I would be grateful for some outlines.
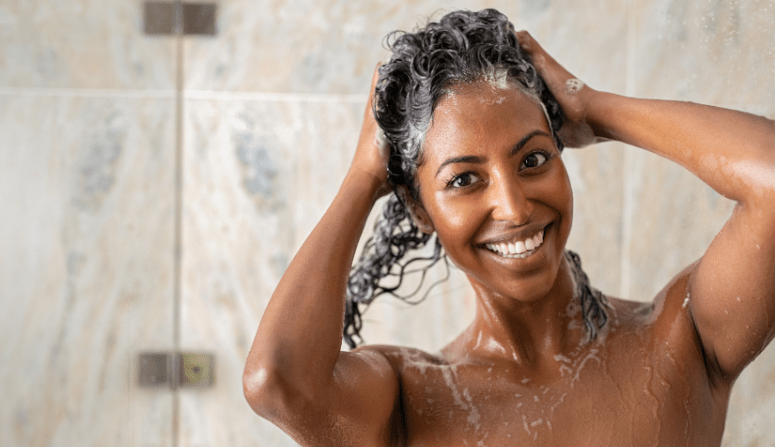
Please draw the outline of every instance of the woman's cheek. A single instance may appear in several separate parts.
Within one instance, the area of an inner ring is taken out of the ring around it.
[[[472,238],[476,231],[480,220],[479,211],[473,202],[464,198],[456,197],[449,198],[443,197],[437,197],[435,211],[435,215],[433,220],[436,231],[442,239],[442,242],[450,243],[463,243]]]

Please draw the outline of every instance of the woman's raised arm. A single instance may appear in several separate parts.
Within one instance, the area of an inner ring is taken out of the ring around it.
[[[720,194],[737,202],[733,214],[700,260],[692,266],[687,304],[711,370],[730,383],[742,370],[775,337],[775,121],[741,112],[684,102],[635,99],[593,90],[576,81],[567,81],[575,78],[546,53],[527,33],[521,32],[518,37],[524,49],[531,54],[537,67],[569,118],[568,135],[573,144],[580,146],[602,139],[616,140],[642,148],[676,162],[690,171]]]
[[[263,315],[247,360],[243,377],[244,393],[252,408],[260,415],[273,422],[304,445],[389,445],[398,391],[397,377],[388,361],[376,351],[365,349],[340,353],[346,286],[353,257],[367,217],[376,199],[388,191],[384,153],[375,137],[379,129],[374,119],[372,106],[377,75],[375,71],[358,146],[353,163],[330,207],[297,253],[278,285]]]

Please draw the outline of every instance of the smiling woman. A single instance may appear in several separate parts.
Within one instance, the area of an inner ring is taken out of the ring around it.
[[[405,259],[409,250],[418,249],[431,242],[432,228],[422,231],[410,215],[411,210],[422,208],[419,196],[418,167],[427,172],[428,156],[440,158],[443,150],[459,152],[458,156],[450,155],[435,169],[434,182],[428,181],[429,191],[437,189],[439,178],[446,176],[447,196],[477,175],[473,172],[449,174],[467,163],[481,165],[488,159],[487,154],[474,155],[456,143],[463,137],[471,148],[490,149],[480,138],[494,135],[491,130],[510,133],[502,138],[520,138],[508,148],[524,159],[525,154],[517,154],[532,137],[541,135],[547,149],[527,152],[526,163],[558,157],[563,146],[555,131],[560,129],[564,119],[558,103],[536,71],[527,54],[519,48],[513,28],[506,18],[492,9],[480,13],[454,12],[414,34],[393,33],[391,47],[393,54],[389,62],[380,68],[380,81],[375,88],[378,101],[376,118],[391,145],[387,179],[398,192],[389,197],[375,231],[350,276],[343,337],[350,347],[356,346],[361,326],[360,305],[370,303],[381,294],[394,292],[399,286],[380,285],[380,281],[388,276],[402,277],[407,267],[420,258]],[[568,254],[579,291],[578,297],[589,337],[593,339],[606,320],[605,297],[589,286],[577,255]],[[528,240],[513,240],[508,254],[508,240],[501,238],[508,258],[526,257]],[[442,257],[442,249],[441,232],[437,231],[438,237],[433,242],[436,248],[427,269]],[[522,136],[512,132],[525,117],[535,127]],[[568,210],[564,219],[565,231],[559,247],[562,251],[572,219]],[[482,104],[490,105],[485,110],[491,117],[481,119]],[[566,196],[571,206],[570,187],[565,176]],[[520,178],[531,178],[532,166]],[[470,210],[457,210],[464,213],[471,225]],[[454,215],[454,208],[439,214]],[[469,201],[482,198],[468,194]],[[497,237],[489,243],[498,247]],[[523,117],[528,111],[537,116]],[[439,125],[431,126],[432,117]],[[503,178],[506,186],[511,179]]]
[[[731,386],[742,370],[775,337],[775,146],[775,123],[752,115],[689,103],[633,99],[594,90],[569,73],[524,32],[515,32],[506,18],[495,10],[452,13],[413,34],[394,34],[392,59],[376,72],[354,161],[333,203],[293,260],[273,295],[260,324],[244,372],[245,397],[256,412],[281,427],[303,445],[359,446],[558,445],[708,446],[720,444]],[[578,147],[613,138],[675,161],[723,195],[737,202],[734,213],[701,259],[685,268],[648,305],[606,296],[590,287],[577,256],[564,250],[572,222],[572,192],[561,154],[564,147]],[[353,347],[360,327],[358,305],[390,289],[379,284],[396,266],[401,275],[408,251],[434,241],[434,261],[445,255],[465,273],[476,295],[476,315],[470,326],[437,354],[391,346],[366,346],[340,353],[342,333]],[[372,242],[351,272],[350,267],[365,221],[377,198],[391,193]]]

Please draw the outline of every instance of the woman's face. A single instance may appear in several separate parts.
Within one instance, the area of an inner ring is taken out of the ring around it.
[[[420,194],[419,214],[425,217],[437,234],[450,259],[467,274],[471,282],[499,295],[525,301],[532,301],[546,295],[555,283],[572,220],[572,194],[569,180],[542,109],[535,100],[516,88],[500,89],[485,81],[461,86],[438,102],[433,120],[424,140],[422,165],[416,171]]]

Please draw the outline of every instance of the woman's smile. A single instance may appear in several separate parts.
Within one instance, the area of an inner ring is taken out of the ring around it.
[[[533,254],[542,245],[544,238],[544,230],[542,229],[533,235],[522,240],[518,238],[514,241],[508,242],[490,243],[484,245],[489,250],[505,258],[513,258],[524,259]]]
[[[498,244],[485,244],[486,248],[506,258],[515,258],[524,259],[533,254],[544,241],[544,230],[541,230],[533,236],[528,238],[523,241],[519,240],[515,242],[502,242]]]

